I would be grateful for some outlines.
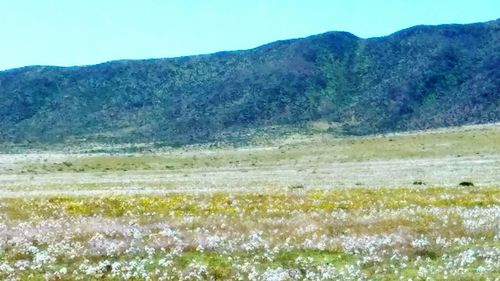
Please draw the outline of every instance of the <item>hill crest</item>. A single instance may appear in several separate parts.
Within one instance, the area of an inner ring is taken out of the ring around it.
[[[329,32],[304,38],[279,41],[248,50],[224,52],[204,55],[162,59],[113,61],[96,65],[71,67],[36,66],[0,71],[0,141],[18,143],[58,143],[81,138],[109,142],[161,141],[167,144],[183,144],[218,140],[237,141],[244,139],[246,131],[271,126],[288,126],[301,129],[308,122],[321,120],[340,125],[336,132],[347,134],[365,134],[493,122],[500,120],[500,20],[464,25],[417,26],[382,37],[363,39],[346,32]]]

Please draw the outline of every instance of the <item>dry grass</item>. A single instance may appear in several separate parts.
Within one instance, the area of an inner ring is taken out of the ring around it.
[[[500,126],[494,125],[362,138],[337,139],[323,136],[297,136],[263,147],[172,150],[155,153],[122,155],[45,153],[0,156],[0,279],[21,280],[391,280],[397,278],[420,280],[430,279],[493,280],[500,272]],[[459,186],[459,182],[472,182],[475,186]]]

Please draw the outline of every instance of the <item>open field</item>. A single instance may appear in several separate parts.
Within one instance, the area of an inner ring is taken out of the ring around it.
[[[0,279],[15,280],[403,280],[498,280],[500,270],[500,124],[494,124],[425,132],[354,138],[335,138],[324,135],[292,136],[267,145],[239,148],[215,148],[197,147],[156,151],[143,154],[97,154],[46,152],[0,155]]]
[[[160,196],[156,195],[138,196],[128,195],[92,197],[82,196],[64,196],[5,199],[1,201],[0,248],[0,276],[34,280],[247,280],[392,280],[396,276],[417,280],[429,277],[435,279],[493,279],[500,274],[500,192],[499,188],[418,188],[376,189],[361,188],[313,191],[217,193],[178,193]]]
[[[287,139],[277,141],[273,145],[238,148],[226,148],[210,149],[206,148],[176,149],[144,154],[106,154],[56,153],[6,154],[0,155],[0,196],[17,196],[21,190],[35,194],[69,192],[73,193],[126,192],[218,191],[236,191],[285,189],[292,185],[302,185],[308,188],[356,187],[392,187],[411,186],[416,182],[429,186],[454,186],[463,181],[470,181],[477,185],[495,185],[500,183],[500,124],[495,124],[444,130],[359,138],[346,138],[338,139],[326,136],[293,136]]]

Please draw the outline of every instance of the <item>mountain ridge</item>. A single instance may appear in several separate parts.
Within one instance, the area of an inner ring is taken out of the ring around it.
[[[500,121],[500,30],[500,19],[490,22],[461,25],[417,26],[399,31],[387,36],[364,39],[347,32],[336,31],[295,39],[275,41],[252,49],[172,58],[112,61],[95,65],[63,67],[53,66],[32,66],[0,71],[0,141],[17,143],[24,142],[52,143],[81,138],[86,138],[114,142],[163,141],[170,145],[245,138],[240,132],[254,128],[283,125],[298,126],[311,121],[322,120],[339,125],[344,134],[364,134]]]
[[[455,26],[456,27],[468,25],[494,24],[500,20],[500,17],[499,19],[480,22],[469,23],[465,24],[456,23],[438,24],[440,25],[425,24],[417,25],[409,27],[384,35],[369,37],[360,37],[353,33],[346,31],[328,31],[316,34],[306,36],[287,39],[281,39],[250,48],[230,50],[225,50],[206,53],[165,57],[130,59],[125,59],[127,58],[105,61],[92,64],[72,65],[68,66],[54,65],[28,65],[0,70],[0,73],[5,72],[20,70],[27,68],[45,67],[50,68],[52,67],[57,68],[73,68],[90,67],[105,64],[119,62],[149,61],[155,60],[167,60],[197,57],[236,52],[249,51],[277,43],[284,42],[306,39],[332,33],[344,33],[364,40],[384,38],[403,32],[410,31],[414,29],[431,27],[444,27],[446,26],[451,27]]]

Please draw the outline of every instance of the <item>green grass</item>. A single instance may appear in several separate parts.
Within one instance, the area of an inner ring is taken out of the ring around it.
[[[167,171],[189,169],[206,169],[247,167],[251,168],[261,166],[312,162],[316,164],[336,162],[378,160],[407,159],[411,158],[485,156],[495,154],[500,151],[500,126],[487,126],[478,128],[423,132],[408,134],[366,137],[358,138],[334,138],[330,137],[290,140],[283,140],[282,144],[261,149],[256,147],[245,149],[213,149],[188,152],[181,150],[175,150],[165,155],[152,154],[88,156],[71,159],[58,163],[26,163],[21,170],[29,173],[44,172],[96,172],[125,171],[162,170]]]
[[[58,217],[62,215],[77,216],[90,216],[99,215],[107,217],[120,217],[129,212],[139,216],[148,213],[187,215],[236,216],[240,213],[251,215],[280,216],[286,216],[295,211],[321,211],[330,212],[336,210],[356,211],[372,208],[391,210],[407,207],[448,207],[452,206],[469,208],[500,204],[500,189],[496,187],[459,187],[455,188],[400,188],[394,189],[376,188],[356,188],[325,190],[314,190],[294,192],[275,191],[263,192],[250,192],[233,194],[228,192],[200,193],[177,193],[162,195],[107,195],[96,197],[63,195],[48,197],[18,198],[6,198],[1,200],[0,212],[8,218],[28,218],[34,215],[45,217]],[[239,201],[237,205],[232,204]]]
[[[73,234],[58,233],[57,235],[67,235],[65,239],[78,242],[85,246],[98,228],[106,239],[130,239],[130,235],[107,229],[108,223],[132,229],[138,226],[151,230],[154,234],[144,237],[141,243],[154,243],[163,239],[156,225],[166,223],[177,231],[177,237],[187,242],[182,250],[170,257],[172,267],[182,271],[189,267],[192,262],[208,266],[205,279],[231,280],[237,270],[233,265],[247,262],[258,265],[257,269],[261,271],[277,268],[294,268],[301,272],[325,265],[341,268],[354,264],[367,254],[348,252],[339,245],[325,249],[310,249],[301,245],[308,239],[326,238],[349,236],[354,237],[399,235],[403,239],[397,253],[408,256],[408,266],[398,273],[392,270],[400,266],[381,253],[384,260],[362,264],[361,270],[376,280],[389,280],[395,276],[414,278],[418,275],[419,265],[418,260],[427,265],[439,267],[445,263],[448,256],[457,255],[470,248],[498,248],[498,242],[493,237],[497,234],[492,226],[472,231],[465,227],[457,210],[469,210],[500,206],[500,189],[494,186],[485,187],[428,188],[360,188],[317,190],[299,190],[233,193],[229,192],[199,193],[176,193],[164,195],[129,195],[79,196],[62,195],[56,196],[0,199],[0,214],[4,223],[9,226],[36,224],[42,229],[54,222],[63,222],[63,229],[73,231],[71,225],[85,229],[88,223],[96,222],[91,231],[77,231]],[[61,255],[50,269],[66,267],[71,273],[86,261],[96,266],[101,260],[124,262],[137,259],[147,261],[146,269],[152,273],[162,258],[172,253],[172,249],[167,246],[150,254],[143,251],[114,255],[90,254],[72,257]],[[248,251],[239,249],[227,252],[222,248],[199,250],[194,244],[200,234],[226,235],[234,241],[256,230],[270,243],[266,248],[259,247]],[[438,237],[449,239],[468,237],[472,239],[467,244],[445,248],[432,244],[422,249],[409,247],[411,239],[423,235],[433,241]],[[15,244],[6,245],[0,253],[0,262],[14,263],[20,260],[33,260],[35,255],[24,250],[19,250]],[[38,270],[32,269],[19,273],[21,280],[40,280],[48,266]],[[42,239],[29,242],[45,251],[50,245]],[[105,271],[92,280],[118,280]],[[467,269],[472,273],[483,260],[479,259],[474,263],[467,265]],[[296,227],[317,226],[310,232],[297,232]],[[350,219],[337,221],[333,213],[345,214]],[[433,277],[443,279],[441,272]],[[279,250],[273,250],[275,246],[280,246]],[[433,208],[441,210],[436,214]],[[302,267],[300,260],[307,264]]]
[[[307,169],[338,162],[430,158],[444,161],[449,158],[495,156],[500,152],[500,129],[497,125],[407,134],[340,139],[322,136],[294,136],[268,147],[220,148],[190,150],[178,149],[162,154],[112,155],[81,155],[58,162],[42,161],[23,164],[23,172],[32,174],[20,177],[30,180],[6,182],[3,189],[14,192],[43,191],[40,196],[0,197],[0,221],[14,233],[17,226],[37,226],[36,231],[48,231],[46,236],[31,236],[31,230],[17,234],[28,244],[45,250],[62,239],[71,246],[89,247],[89,239],[99,232],[108,241],[130,241],[132,234],[112,229],[140,229],[149,234],[129,248],[134,251],[111,255],[86,253],[72,257],[61,252],[53,264],[21,272],[16,275],[21,280],[45,280],[45,272],[65,267],[71,272],[87,261],[94,266],[103,260],[126,262],[138,259],[147,261],[146,269],[152,273],[158,266],[158,261],[173,253],[173,246],[166,244],[149,255],[144,247],[174,239],[160,233],[163,224],[174,230],[186,246],[169,257],[175,269],[182,273],[193,262],[207,266],[206,280],[231,280],[239,269],[235,265],[250,263],[262,272],[268,269],[295,268],[301,274],[318,266],[332,266],[339,269],[356,264],[372,254],[350,252],[338,244],[320,249],[306,247],[308,239],[316,246],[323,237],[330,239],[350,237],[387,237],[393,234],[402,240],[390,248],[382,248],[376,254],[383,259],[362,264],[359,269],[374,280],[390,280],[401,277],[417,280],[421,265],[439,268],[445,266],[448,257],[462,253],[469,249],[495,249],[499,247],[495,225],[481,225],[479,220],[477,229],[468,227],[461,212],[497,212],[500,205],[500,187],[495,184],[480,184],[468,187],[456,185],[466,176],[452,174],[453,187],[422,183],[412,184],[420,179],[418,174],[405,186],[389,188],[356,186],[347,188],[332,185],[326,188],[303,182],[276,184],[283,178],[270,176],[234,182],[254,168],[256,174],[269,169],[291,168],[287,175],[293,175],[298,168]],[[227,178],[229,182],[222,191],[196,192],[189,191],[210,181],[211,171],[223,173],[226,168],[242,172]],[[21,260],[33,260],[35,255],[15,244],[1,244],[0,263],[14,264]],[[207,239],[212,234],[234,243],[232,252],[227,252],[225,247],[197,249],[198,238]],[[239,247],[255,230],[269,244],[248,250]],[[483,257],[463,267],[469,271],[458,278],[474,280],[477,266],[486,264]],[[126,194],[136,188],[164,189],[173,193]],[[71,191],[113,190],[122,188],[122,193],[103,192],[98,195],[72,195]],[[389,258],[393,250],[409,258],[404,268]],[[437,245],[437,237],[449,240],[470,238],[465,244]],[[419,237],[427,237],[431,244],[423,248],[412,247],[411,241]],[[86,280],[118,280],[105,270],[101,275],[92,277],[85,276]],[[242,187],[257,185],[260,189],[231,192],[232,187],[238,188],[239,183]],[[446,276],[440,271],[427,276],[440,280]],[[359,182],[369,182],[369,175],[359,174]],[[43,194],[44,190],[70,193],[57,195]],[[51,280],[73,280],[71,273],[61,279]],[[302,259],[309,265],[303,267],[296,262]],[[498,269],[482,276],[496,276]],[[72,182],[73,177],[81,177],[82,182]],[[164,175],[159,181],[147,181]],[[311,226],[311,230],[298,231]],[[64,178],[67,183],[57,181]]]

